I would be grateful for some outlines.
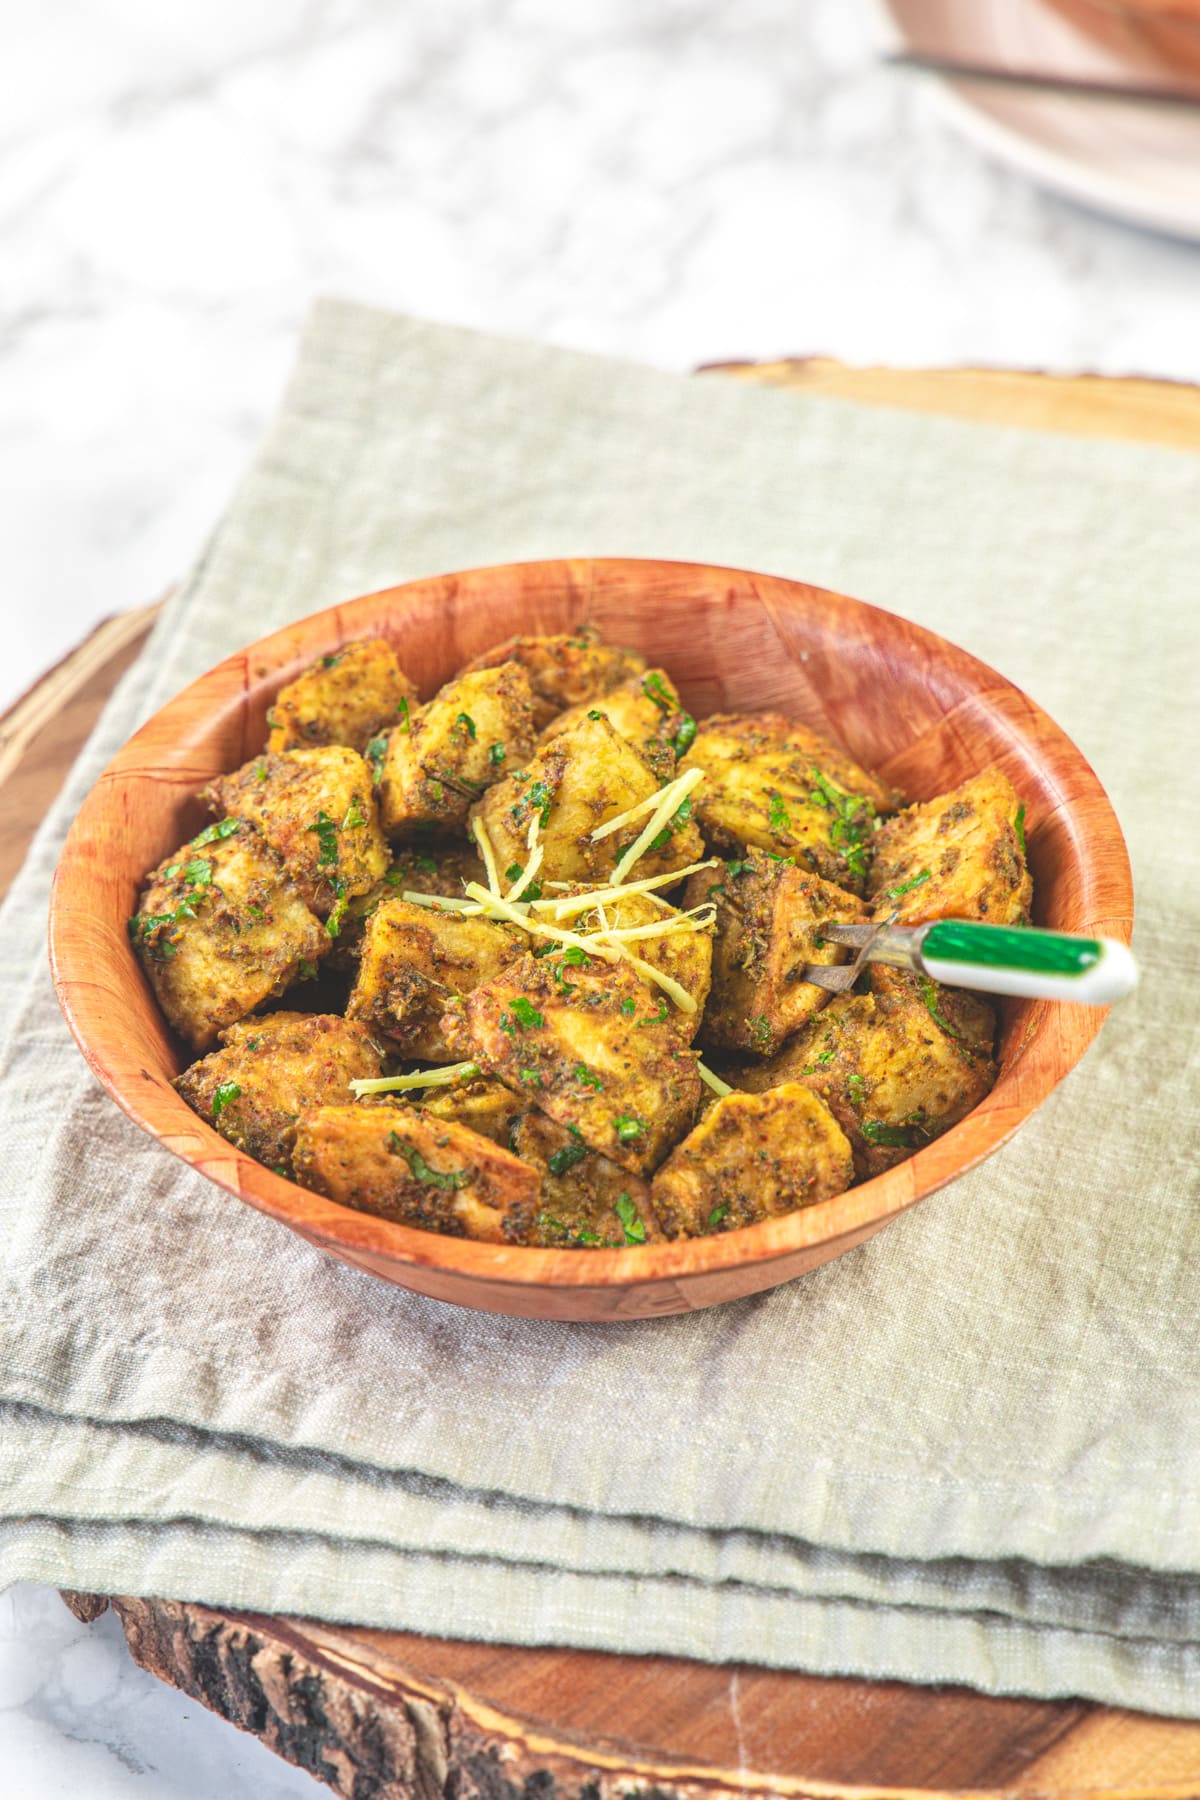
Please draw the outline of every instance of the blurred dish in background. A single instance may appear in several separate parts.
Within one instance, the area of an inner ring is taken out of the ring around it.
[[[980,145],[1068,197],[1141,225],[1200,239],[1200,108],[1041,90],[974,79],[939,80],[940,98],[953,122]],[[880,0],[899,50],[1002,71],[1031,71],[1086,83],[1126,84],[1141,89],[1171,86],[1200,95],[1200,0],[925,0]]]

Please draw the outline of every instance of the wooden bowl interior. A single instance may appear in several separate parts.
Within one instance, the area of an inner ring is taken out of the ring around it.
[[[314,658],[365,634],[386,636],[426,697],[470,657],[514,632],[566,632],[586,620],[669,669],[693,713],[775,708],[833,737],[916,799],[929,798],[995,761],[1024,798],[1037,920],[1053,927],[1130,936],[1132,900],[1124,842],[1103,790],[1077,749],[1025,695],[965,652],[894,616],[821,589],[737,571],[665,563],[590,561],[515,565],[413,583],[328,609],[251,646],[212,670],[146,723],[99,780],[72,829],[56,878],[51,917],[51,962],[65,1015],[97,1076],[134,1120],[211,1178],[340,1257],[425,1293],[488,1309],[570,1318],[630,1317],[701,1306],[761,1289],[836,1255],[997,1147],[1075,1063],[1101,1023],[1093,1009],[1012,1000],[1001,1007],[998,1083],[968,1119],[897,1168],[815,1208],[717,1238],[623,1251],[578,1252],[505,1248],[440,1237],[351,1211],[288,1183],[235,1150],[186,1106],[169,1084],[188,1059],[162,1019],[127,940],[142,875],[206,822],[196,794],[206,781],[259,753],[273,695]]]

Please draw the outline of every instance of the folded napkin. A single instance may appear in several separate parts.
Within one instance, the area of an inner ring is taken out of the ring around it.
[[[933,418],[665,374],[327,303],[316,309],[282,413],[195,575],[169,605],[48,818],[0,919],[0,1233],[0,1575],[459,1636],[645,1651],[1102,1700],[1200,1717],[1200,1260],[1194,1253],[1200,1108],[1195,1087],[1198,847],[1182,816],[1199,753],[1195,696],[1200,457]],[[687,1317],[614,1325],[532,1322],[474,1314],[413,1296],[337,1263],[191,1173],[134,1128],[95,1085],[61,1023],[44,964],[47,883],[68,824],[99,768],[151,709],[244,640],[336,600],[424,573],[508,559],[590,554],[663,556],[754,566],[840,588],[909,615],[994,663],[1047,707],[1097,766],[1127,831],[1137,876],[1142,989],[1116,1011],[1085,1060],[1006,1149],[851,1254],[773,1293]]]

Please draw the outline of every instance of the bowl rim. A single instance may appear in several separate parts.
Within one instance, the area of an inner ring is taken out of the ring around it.
[[[66,838],[52,883],[48,936],[52,981],[69,1028],[94,1075],[131,1120],[184,1162],[253,1207],[352,1263],[366,1252],[399,1271],[436,1271],[487,1289],[643,1289],[756,1264],[765,1267],[821,1245],[832,1257],[980,1162],[1006,1142],[1079,1060],[1102,1027],[1107,1009],[1038,1004],[1012,1063],[981,1103],[958,1124],[905,1161],[819,1204],[716,1236],[609,1249],[578,1250],[499,1245],[420,1230],[345,1207],[280,1176],[233,1146],[140,1063],[106,1007],[106,989],[92,975],[102,939],[111,956],[113,922],[95,918],[88,904],[90,834],[133,776],[173,774],[183,802],[197,793],[197,782],[184,789],[189,743],[186,735],[163,744],[164,726],[178,716],[219,717],[206,703],[219,700],[226,711],[251,688],[269,697],[324,651],[313,633],[326,625],[325,652],[369,632],[365,623],[418,600],[487,590],[490,583],[530,575],[570,583],[579,600],[574,625],[586,622],[592,586],[605,576],[644,581],[650,571],[748,585],[758,598],[777,605],[800,593],[862,617],[897,621],[914,641],[944,653],[977,678],[977,692],[1017,702],[1068,755],[1073,778],[1056,811],[1087,803],[1104,830],[1106,903],[1099,917],[1080,919],[1071,928],[1131,940],[1134,895],[1127,849],[1111,803],[1094,771],[1066,733],[1014,683],[948,639],[879,606],[793,579],[732,567],[668,559],[595,556],[491,564],[401,583],[318,609],[231,653],[183,688],[146,720],[110,761],[87,796]],[[146,980],[120,920],[120,953],[134,982]],[[1049,1033],[1059,1045],[1033,1062],[1027,1052]]]

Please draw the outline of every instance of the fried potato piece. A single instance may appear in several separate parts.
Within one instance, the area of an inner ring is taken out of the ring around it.
[[[828,1107],[804,1086],[793,1082],[759,1093],[736,1093],[721,1098],[670,1156],[651,1182],[651,1201],[668,1238],[691,1237],[741,1228],[832,1197],[852,1185],[854,1166],[850,1144]]]
[[[461,1017],[475,1061],[564,1127],[576,1126],[585,1144],[639,1175],[652,1169],[691,1125],[699,1100],[700,1080],[677,1011],[660,1020],[653,992],[624,964],[570,967],[570,992],[543,960],[527,955],[508,966],[498,978],[474,988],[461,1004]]]
[[[384,1052],[363,1025],[336,1016],[281,1011],[237,1022],[220,1033],[221,1047],[190,1066],[173,1083],[189,1105],[234,1145],[281,1174],[290,1175],[292,1146],[297,1117],[305,1109],[326,1104],[349,1104],[353,1102],[352,1080],[380,1077]]]
[[[249,820],[281,857],[310,909],[328,922],[328,936],[336,937],[349,899],[370,889],[382,878],[391,859],[380,829],[368,766],[358,752],[339,744],[264,756],[209,784],[203,797],[213,811]]]
[[[652,993],[652,1002],[646,1010],[647,1016],[658,1016],[660,1023],[673,1015],[680,1030],[690,1039],[700,1025],[711,983],[713,946],[710,928],[682,929],[624,941],[629,952],[679,985],[695,1002],[695,1012],[688,1014],[644,973]],[[566,927],[581,937],[601,930],[605,925],[615,931],[668,925],[683,918],[679,910],[646,894],[628,893],[603,905],[603,919],[596,908],[564,920]],[[583,952],[576,946],[563,951],[549,951],[544,962],[562,984],[574,981],[573,970]],[[585,891],[575,884],[560,891],[564,900]]]
[[[392,730],[380,767],[379,800],[384,829],[390,838],[408,838],[432,825],[447,828],[464,825],[470,805],[509,768],[522,765],[533,749],[536,738],[532,692],[524,669],[513,661],[461,676],[444,686],[430,703],[412,714],[408,730]]]
[[[402,897],[406,890],[461,899],[467,881],[486,882],[485,868],[472,844],[432,840],[426,844],[399,848],[382,879],[366,892],[350,899],[328,958],[330,966],[353,973],[357,966],[367,921],[383,901]]]
[[[900,922],[956,917],[1009,925],[1029,923],[1033,887],[1016,821],[1025,814],[1015,790],[997,767],[990,767],[951,792],[905,810],[880,828],[874,839],[874,852],[866,891],[875,904],[875,918],[888,918],[897,913]]]
[[[712,956],[712,985],[701,1033],[705,1044],[764,1056],[774,1054],[786,1038],[829,1001],[829,992],[800,977],[805,964],[831,965],[845,961],[849,953],[821,937],[822,926],[829,922],[859,922],[870,916],[859,898],[790,863],[752,852],[747,857],[694,873],[685,891],[684,905],[691,908],[711,899],[718,909]]]
[[[600,711],[620,735],[630,742],[662,782],[675,775],[677,755],[683,754],[695,731],[695,724],[682,705],[670,677],[661,669],[651,669],[626,681],[601,696],[568,709],[556,716],[541,735],[544,743],[577,725],[591,710]]]
[[[749,715],[717,714],[701,722],[694,742],[680,768],[703,767],[707,777],[693,795],[701,827],[709,839],[735,853],[745,845],[788,856],[830,882],[858,894],[866,876],[876,810],[888,810],[900,803],[900,796],[875,776],[861,769],[839,748],[803,726],[771,713]]]
[[[387,1039],[403,1056],[438,1063],[455,1060],[440,1030],[441,1013],[447,996],[466,994],[479,983],[494,978],[523,949],[514,932],[491,921],[395,899],[383,901],[367,921],[356,979],[347,1004],[347,1017],[357,1019]]]
[[[523,1114],[514,1126],[511,1145],[516,1154],[541,1172],[541,1194],[536,1207],[510,1209],[505,1230],[512,1241],[557,1248],[616,1248],[664,1239],[650,1204],[648,1183],[595,1152],[587,1149],[579,1135],[535,1111]]]
[[[534,695],[536,728],[542,731],[561,710],[583,704],[643,672],[646,661],[635,652],[607,644],[594,627],[583,625],[570,635],[512,637],[468,663],[463,673],[492,667],[510,660],[526,668]]]
[[[539,1185],[538,1171],[495,1143],[460,1125],[427,1116],[414,1106],[323,1106],[302,1113],[296,1131],[292,1162],[297,1182],[346,1206],[417,1228],[496,1243],[506,1242],[505,1219],[510,1209],[535,1204]]]
[[[405,1097],[428,1118],[452,1122],[490,1139],[504,1148],[515,1149],[512,1132],[527,1102],[514,1094],[496,1079],[483,1075],[457,1082],[451,1086],[410,1091]],[[394,1093],[386,1097],[395,1103],[401,1099],[401,1094]]]
[[[997,1072],[991,1057],[995,1015],[978,997],[928,983],[914,989],[893,983],[891,991],[837,997],[768,1064],[742,1073],[741,1085],[756,1092],[791,1080],[803,1083],[823,1098],[850,1140],[859,1178],[879,1173],[901,1161],[960,1121],[993,1086]]]
[[[161,1008],[171,1025],[200,1053],[209,1050],[221,1030],[285,990],[298,975],[310,972],[330,941],[267,842],[244,820],[228,819],[207,828],[147,876],[137,912],[130,922],[130,934]]]
[[[590,835],[596,827],[650,798],[661,785],[648,765],[604,717],[585,717],[543,746],[525,767],[493,786],[471,813],[482,820],[495,847],[500,871],[526,863],[531,820],[538,818],[543,858],[537,881],[576,881],[591,884],[607,880],[623,853],[643,831],[645,817],[626,825],[594,843]],[[635,866],[638,878],[684,867],[704,856],[704,845],[685,802],[682,816],[670,822],[668,839],[658,850],[648,850]]]
[[[390,645],[379,638],[351,642],[336,652],[321,657],[292,682],[281,689],[268,714],[268,753],[277,754],[291,749],[341,744],[363,753],[372,736],[395,724],[407,705],[416,705],[418,691],[402,670]]]

